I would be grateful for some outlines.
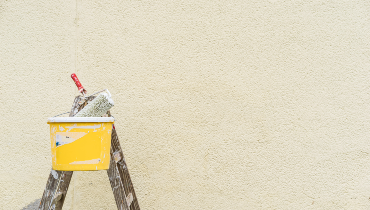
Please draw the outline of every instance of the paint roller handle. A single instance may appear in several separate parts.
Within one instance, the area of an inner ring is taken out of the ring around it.
[[[77,77],[75,73],[71,74],[71,77],[75,83],[80,93],[81,92],[83,94],[87,93],[87,92],[83,87]]]

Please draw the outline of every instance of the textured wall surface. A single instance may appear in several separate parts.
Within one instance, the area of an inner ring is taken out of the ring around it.
[[[47,118],[69,110],[77,91],[69,75],[75,72],[90,93],[105,88],[110,89],[116,104],[112,112],[117,121],[116,126],[142,210],[277,209],[370,209],[370,5],[369,1],[319,0],[222,1],[176,0],[159,1],[99,0],[30,0],[26,1],[2,0],[0,4],[0,149],[0,209],[29,209],[41,198],[51,167],[49,128],[46,122]],[[73,176],[64,209],[116,209],[106,171],[93,172],[76,172]]]

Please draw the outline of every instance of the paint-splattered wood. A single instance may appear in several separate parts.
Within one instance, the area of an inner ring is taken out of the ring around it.
[[[116,203],[118,209],[127,210],[140,210],[138,202],[134,189],[123,154],[119,141],[117,134],[115,129],[112,130],[111,153],[111,157],[110,166],[107,172],[111,185],[114,195]]]
[[[61,171],[51,170],[43,195],[38,208],[40,210],[61,210],[66,196],[71,178],[73,174],[73,171]],[[78,95],[75,99],[69,116],[72,117],[88,103],[86,102],[93,99],[94,97],[89,98],[86,100],[79,96]]]
[[[42,198],[40,202],[40,204],[38,208],[40,210],[48,210],[50,209],[55,210],[61,210],[66,196],[70,181],[73,174],[73,172],[71,171],[56,171],[52,170],[49,176],[49,178]]]

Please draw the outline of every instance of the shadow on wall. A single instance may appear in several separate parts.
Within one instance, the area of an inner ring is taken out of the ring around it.
[[[26,206],[27,207],[22,208],[22,210],[33,210],[37,209],[41,200],[42,199],[36,199],[35,201]]]

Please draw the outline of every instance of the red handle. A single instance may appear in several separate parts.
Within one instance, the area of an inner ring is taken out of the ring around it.
[[[77,77],[75,73],[71,74],[71,77],[75,83],[78,88],[79,92],[84,93],[86,93],[86,91],[81,84]]]

